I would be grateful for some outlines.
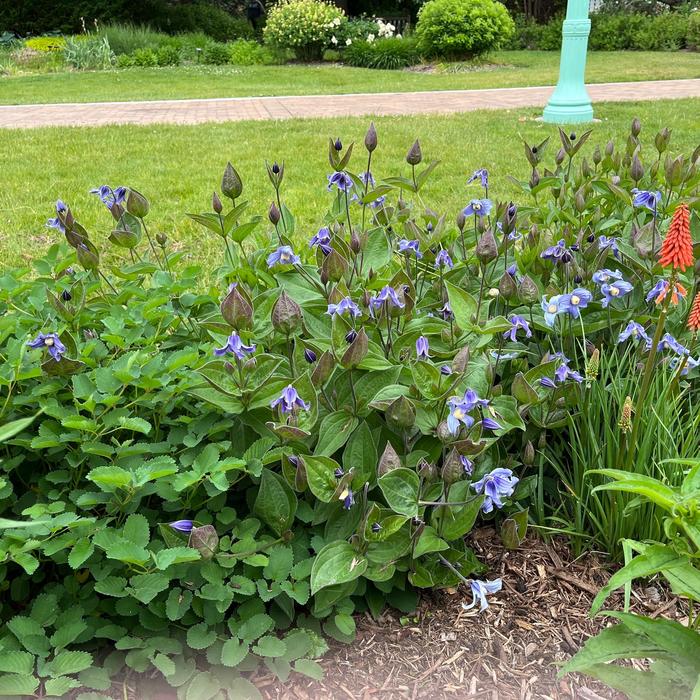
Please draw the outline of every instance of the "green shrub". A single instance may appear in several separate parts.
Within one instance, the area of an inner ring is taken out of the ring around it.
[[[41,37],[36,37],[25,40],[24,45],[29,49],[42,52],[58,52],[63,51],[65,44],[65,38],[60,36],[43,36]]]
[[[158,65],[157,52],[150,48],[140,48],[142,49],[137,49],[131,54],[133,66],[142,67],[154,67]]]
[[[275,63],[275,58],[267,47],[262,46],[258,42],[253,40],[240,39],[233,42],[229,45],[229,54],[231,63],[237,65],[267,65]]]
[[[538,50],[560,50],[562,41],[562,17],[557,17],[545,23],[538,23],[531,19],[527,19],[523,14],[515,15],[515,29],[507,48],[515,50],[527,49]]]
[[[215,42],[209,42],[204,49],[202,56],[202,60],[205,64],[218,65],[223,65],[230,62],[230,53],[229,48],[226,44]]]
[[[266,43],[274,47],[293,51],[300,60],[320,60],[324,49],[331,47],[331,40],[336,32],[341,32],[347,20],[344,12],[336,6],[323,0],[282,0],[270,8],[263,34]]]
[[[100,34],[106,37],[110,46],[116,55],[130,54],[139,49],[147,48],[155,50],[163,44],[168,38],[166,34],[156,31],[145,25],[123,24],[116,23],[106,25],[100,29]]]
[[[514,23],[505,7],[495,0],[429,0],[420,9],[415,33],[421,52],[426,55],[453,58],[476,56],[498,48],[509,41],[514,32]]]
[[[638,50],[655,51],[677,51],[685,46],[688,23],[688,17],[679,12],[666,12],[652,18],[641,30],[632,37],[632,44],[630,48]]]
[[[158,66],[167,66],[178,65],[180,62],[180,51],[176,46],[165,44],[156,49],[156,58]]]
[[[195,2],[191,4],[180,4],[170,7],[161,20],[155,19],[154,26],[170,33],[202,32],[219,42],[230,41],[239,38],[254,38],[254,30],[246,19],[234,16],[222,9],[212,4],[205,2]]]
[[[107,38],[103,36],[91,36],[70,37],[66,40],[63,52],[66,63],[74,68],[82,70],[96,70],[109,68],[114,62],[115,57],[109,45]]]
[[[379,69],[398,69],[420,63],[420,56],[416,42],[410,38],[382,38],[372,42],[362,41],[354,42],[343,51],[343,60],[350,65],[360,67]]]
[[[695,11],[690,14],[688,18],[688,23],[686,35],[686,45],[693,50],[700,50],[700,11]]]

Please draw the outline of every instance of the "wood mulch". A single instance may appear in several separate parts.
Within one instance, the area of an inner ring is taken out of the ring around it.
[[[350,645],[334,643],[322,663],[327,674],[321,683],[296,676],[284,685],[269,675],[252,678],[267,700],[397,700],[475,698],[502,700],[540,698],[598,700],[624,697],[589,679],[573,676],[557,679],[557,664],[566,660],[590,637],[607,624],[605,618],[590,619],[588,615],[593,597],[610,576],[602,558],[591,553],[574,560],[564,539],[545,541],[531,536],[518,551],[505,551],[494,529],[477,530],[470,545],[491,570],[485,579],[503,578],[503,591],[489,597],[490,608],[483,613],[463,610],[461,602],[471,602],[471,593],[463,589],[427,593],[412,616],[389,611],[376,621],[368,615],[357,618],[357,639]],[[655,582],[633,590],[632,611],[681,619],[686,614],[678,600]],[[609,609],[622,609],[622,594],[613,594],[606,604]]]

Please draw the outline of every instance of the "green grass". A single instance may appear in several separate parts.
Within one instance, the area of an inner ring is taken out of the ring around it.
[[[328,135],[361,144],[369,119],[348,118],[328,120],[293,120],[282,122],[245,122],[191,126],[132,126],[60,129],[0,130],[0,151],[12,155],[4,160],[0,196],[0,258],[5,265],[30,260],[59,236],[43,226],[58,196],[68,203],[100,248],[105,249],[112,219],[96,197],[88,194],[90,188],[103,184],[132,186],[150,197],[153,207],[148,217],[153,231],[162,231],[202,262],[214,264],[219,253],[219,240],[188,220],[184,213],[209,211],[212,190],[218,189],[226,161],[230,159],[242,175],[245,199],[251,200],[251,211],[265,215],[273,194],[264,168],[264,160],[286,162],[283,196],[297,218],[301,238],[308,239],[319,226],[331,196],[326,190]],[[425,160],[441,160],[424,193],[425,204],[453,219],[477,188],[465,188],[466,176],[478,167],[487,167],[491,173],[491,193],[496,200],[514,197],[516,192],[507,175],[527,178],[528,167],[522,153],[521,136],[532,143],[553,136],[553,147],[547,156],[550,165],[557,148],[556,129],[533,120],[537,113],[531,109],[445,116],[385,117],[375,119],[379,137],[373,170],[379,178],[407,172],[404,156],[415,138],[420,138]],[[697,144],[697,117],[700,99],[650,102],[642,105],[597,104],[597,114],[601,119],[584,151],[589,154],[596,144],[604,145],[611,136],[624,144],[631,120],[639,115],[648,134],[668,125],[673,128],[672,150],[690,153]],[[350,166],[357,171],[364,170],[364,154],[361,146]]]
[[[552,85],[558,80],[559,52],[518,51],[496,53],[489,63],[479,66],[447,66],[434,72],[371,70],[334,65],[304,66],[298,65],[241,67],[233,66],[200,66],[157,68],[139,68],[101,72],[66,72],[0,77],[0,103],[5,104],[172,99],[275,95],[356,93],[361,92],[414,91]],[[597,52],[589,54],[587,79],[590,83],[700,77],[700,53]]]

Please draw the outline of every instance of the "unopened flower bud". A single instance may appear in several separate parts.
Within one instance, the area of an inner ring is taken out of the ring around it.
[[[599,165],[602,160],[602,156],[601,154],[600,147],[596,146],[593,153],[592,158],[593,162],[596,166]]]
[[[610,156],[614,153],[615,147],[614,143],[611,139],[606,145],[605,150],[606,155]]]
[[[144,218],[148,213],[150,208],[148,200],[139,192],[133,189],[129,189],[129,193],[126,200],[126,208],[129,213],[138,218]]]
[[[522,460],[525,465],[530,466],[534,463],[535,455],[535,450],[532,442],[528,441],[525,446],[523,453]]]
[[[518,296],[521,302],[522,303],[528,305],[534,304],[539,298],[539,290],[536,284],[528,275],[524,275],[520,281],[518,288]]]
[[[276,175],[278,175],[280,172],[280,167],[278,163],[276,162],[274,162],[271,168],[272,172]]]
[[[341,151],[343,147],[340,138],[337,138],[335,142],[334,141],[334,146],[335,150],[339,152]]]
[[[422,158],[422,154],[419,142],[420,141],[416,140],[406,156],[407,163],[413,166],[417,165],[421,162]]]
[[[311,377],[312,384],[316,387],[323,386],[332,373],[335,365],[335,359],[330,351],[325,351],[320,357],[314,368]]]
[[[355,337],[348,347],[340,360],[340,364],[346,369],[355,367],[366,357],[368,350],[368,338],[364,328],[360,328]]]
[[[630,175],[636,184],[641,180],[644,175],[644,168],[637,154],[635,154],[632,160],[630,168]]]
[[[457,217],[456,223],[459,230],[463,231],[466,221],[466,217],[462,210],[460,212]]]
[[[353,329],[352,329],[345,335],[345,339],[347,343],[352,343],[355,339],[357,336],[357,332]]]
[[[655,146],[659,154],[665,152],[668,146],[670,139],[671,131],[666,127],[659,132],[658,132],[655,138]]]
[[[631,132],[634,137],[638,137],[641,132],[642,128],[641,121],[636,116],[631,123]]]
[[[443,421],[438,424],[436,432],[439,440],[444,444],[448,444],[455,441],[455,437],[450,430],[448,425],[446,421]]]
[[[462,479],[464,475],[464,468],[459,454],[454,447],[449,453],[443,465],[441,472],[441,476],[446,485],[451,485]]]
[[[498,248],[496,240],[492,231],[489,228],[480,238],[476,247],[476,256],[482,264],[486,264],[494,260],[498,257]]]
[[[452,362],[452,368],[454,372],[460,374],[465,372],[470,359],[470,347],[466,345],[460,349],[455,356]]]
[[[566,157],[566,153],[564,149],[560,148],[555,157],[555,161],[557,165],[561,165],[564,161]]]
[[[189,538],[189,547],[196,549],[204,560],[212,559],[218,548],[219,538],[217,533],[213,525],[204,525],[204,526],[192,528]]]
[[[376,129],[373,122],[371,122],[369,127],[364,140],[365,146],[368,152],[372,153],[376,149],[378,142],[377,134]]]
[[[335,249],[332,249],[323,261],[322,270],[328,280],[339,281],[346,273],[348,269],[348,263],[344,256]]]
[[[513,277],[507,272],[505,272],[499,281],[498,288],[501,296],[506,299],[509,300],[515,296],[517,292],[517,286]]]
[[[215,213],[220,214],[223,210],[223,206],[221,201],[217,193],[213,191],[212,200],[212,208]]]
[[[61,297],[63,301],[67,302],[71,301],[72,297],[72,295],[69,290],[65,290],[61,293]]]
[[[301,307],[283,290],[272,309],[271,318],[273,327],[288,336],[299,327],[302,321],[303,316]]]
[[[621,179],[618,175],[614,175],[611,179],[611,183],[616,186],[620,184]]]
[[[220,307],[221,313],[225,321],[231,326],[236,329],[243,328],[248,328],[252,325],[253,317],[253,311],[252,307],[248,301],[239,291],[237,286],[234,286],[221,303]]]
[[[434,481],[437,475],[437,471],[434,465],[433,465],[426,460],[425,459],[421,459],[418,464],[418,476],[426,482],[430,482]]]
[[[539,183],[540,181],[540,177],[538,172],[537,169],[533,169],[530,180],[529,184],[531,188],[535,188]]]
[[[361,242],[358,233],[353,229],[350,239],[350,248],[352,252],[356,254],[360,252],[361,248]]]
[[[226,360],[223,365],[224,370],[230,375],[234,373],[235,369],[234,365],[230,362]]]
[[[241,195],[243,188],[242,182],[239,175],[230,162],[228,162],[222,178],[221,189],[222,193],[233,201]]]
[[[577,137],[577,136],[575,132],[571,132],[569,136],[570,141],[575,141]]]
[[[161,232],[158,232],[155,237],[157,242],[161,247],[165,246],[168,240],[167,235]]]
[[[304,353],[304,357],[306,361],[310,364],[312,364],[316,361],[317,357],[316,353],[312,350],[309,348],[305,348]]]
[[[380,477],[390,471],[401,467],[401,462],[400,458],[389,441],[387,441],[384,451],[379,461],[378,468],[378,473]]]
[[[415,424],[416,411],[412,402],[404,396],[400,396],[388,406],[385,412],[385,417],[389,426],[395,429],[405,430],[410,428]]]
[[[268,217],[271,223],[276,226],[280,219],[281,215],[277,205],[273,202],[270,206],[269,210]]]

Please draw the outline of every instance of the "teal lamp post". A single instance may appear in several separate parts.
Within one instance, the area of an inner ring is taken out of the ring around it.
[[[544,122],[563,124],[588,122],[593,120],[593,110],[590,97],[585,86],[585,70],[588,38],[592,21],[588,18],[589,0],[568,0],[566,19],[563,23],[563,38],[560,63],[560,71],[558,83],[543,113]]]

